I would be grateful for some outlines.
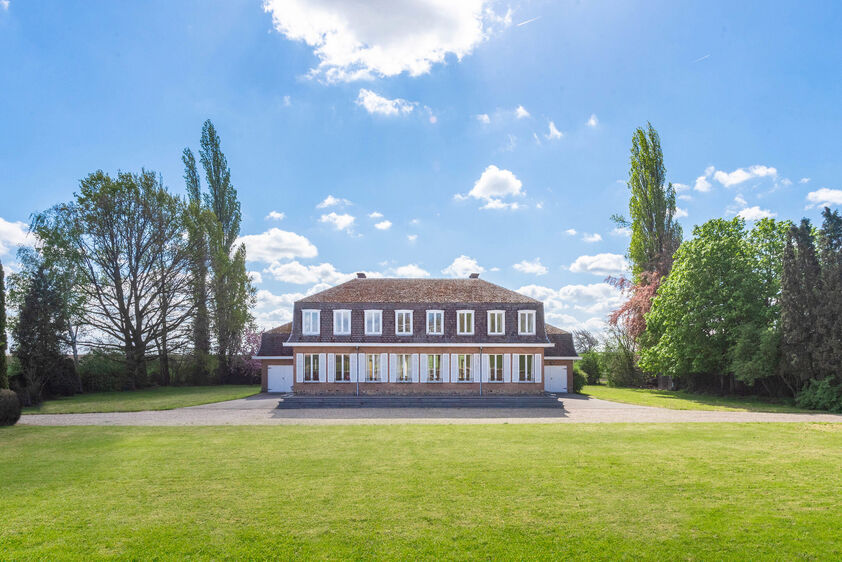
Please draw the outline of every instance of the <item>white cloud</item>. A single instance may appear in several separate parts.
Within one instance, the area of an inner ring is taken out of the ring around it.
[[[481,209],[517,209],[521,206],[516,202],[505,202],[502,198],[523,196],[526,194],[522,190],[522,182],[509,170],[501,169],[494,165],[489,165],[481,175],[467,195],[458,194],[454,195],[457,200],[463,200],[469,197],[485,201],[485,205]]]
[[[801,184],[805,184],[809,182],[810,180],[810,178],[808,177],[804,177],[799,180],[800,185]]]
[[[688,217],[689,215],[688,211],[679,207],[676,207],[676,211],[674,216],[676,219],[681,218]]]
[[[755,221],[764,218],[773,218],[778,215],[768,210],[762,209],[758,206],[753,206],[741,210],[737,215],[747,221]]]
[[[253,310],[258,326],[263,329],[270,329],[289,321],[292,319],[292,310],[294,302],[306,296],[305,294],[300,292],[276,295],[267,290],[262,289],[257,291],[256,296],[256,303]]]
[[[537,258],[531,261],[524,260],[513,265],[514,269],[523,273],[538,275],[544,275],[548,273],[548,268],[541,263],[540,258]]]
[[[317,256],[317,248],[305,237],[295,233],[274,228],[260,234],[240,236],[236,243],[243,243],[246,247],[248,261],[259,261],[270,263],[283,259],[296,258],[311,258]]]
[[[791,185],[792,185],[793,182],[788,178],[784,178],[780,180],[780,184],[787,187]]]
[[[705,170],[704,174],[698,177],[697,178],[694,185],[694,190],[701,192],[708,192],[711,190],[712,186],[708,178],[710,178],[714,173],[716,169],[712,166],[708,166]]]
[[[381,96],[370,90],[364,89],[360,89],[356,102],[360,106],[364,108],[371,114],[376,114],[386,116],[390,116],[405,115],[411,113],[415,107],[415,103],[400,98],[390,99]]]
[[[400,266],[390,270],[390,274],[397,277],[414,278],[429,277],[430,273],[416,264],[407,264],[409,265]]]
[[[676,182],[672,182],[672,185],[676,192],[677,193],[681,193],[690,189],[691,189],[689,185],[684,184]]]
[[[568,330],[585,328],[596,331],[602,331],[606,325],[605,320],[608,314],[620,306],[624,299],[622,293],[614,287],[606,283],[596,283],[592,284],[577,284],[563,286],[559,289],[536,285],[529,285],[519,288],[517,292],[542,301],[544,305],[546,319],[551,323]]]
[[[263,278],[261,273],[257,271],[250,271],[249,270],[248,275],[251,280],[252,284],[256,285],[257,284],[262,284],[263,282]]]
[[[838,205],[842,205],[842,190],[825,188],[821,188],[821,189],[808,193],[806,197],[810,204],[808,208],[819,206],[820,207]]]
[[[572,228],[568,228],[570,229],[565,230],[565,232],[567,235],[574,236],[577,234],[577,230]]]
[[[489,124],[490,122],[490,118],[488,114],[478,114],[477,116],[476,114],[476,119],[481,123],[485,124]]]
[[[632,233],[631,228],[627,227],[616,227],[612,230],[611,234],[617,236],[630,237]]]
[[[373,219],[382,218],[384,215],[382,213],[375,211],[368,215],[368,217]]]
[[[376,229],[381,230],[387,230],[392,227],[392,222],[388,220],[384,220],[384,221],[379,222],[374,225]]]
[[[588,243],[593,243],[598,242],[602,240],[602,236],[600,234],[596,233],[591,234],[583,233],[583,235],[582,240]]]
[[[334,225],[337,230],[343,230],[350,231],[350,230],[354,223],[355,219],[352,215],[346,213],[342,214],[337,214],[335,211],[330,213],[321,215],[319,221],[323,223],[329,223]]]
[[[8,10],[10,4],[10,0],[0,0],[0,8],[2,8],[4,10]]]
[[[589,273],[602,276],[622,274],[629,270],[629,265],[624,256],[619,254],[607,253],[601,253],[596,255],[586,255],[580,256],[573,262],[569,268],[570,271],[576,273]]]
[[[284,219],[286,214],[282,212],[278,212],[273,210],[265,217],[265,220],[276,220],[280,221]]]
[[[724,186],[729,187],[742,183],[750,179],[766,177],[776,177],[777,171],[774,167],[770,167],[762,165],[755,165],[748,168],[739,168],[729,173],[719,170],[713,174],[714,179]]]
[[[354,277],[355,273],[343,273],[339,271],[330,263],[323,263],[315,265],[305,265],[295,260],[283,263],[276,262],[270,265],[264,272],[271,274],[273,278],[279,281],[296,284],[308,284],[325,283],[332,285],[346,281]]]
[[[466,277],[471,273],[482,273],[486,269],[479,265],[476,260],[465,255],[460,255],[447,267],[441,270],[442,273],[449,276],[459,278]]]
[[[285,107],[289,107],[291,104],[291,98],[289,95],[285,95],[284,97],[283,95],[283,104]]]
[[[316,208],[325,208],[333,206],[344,205],[349,205],[352,203],[348,200],[343,198],[338,198],[331,195],[328,195],[323,201],[317,204]]]
[[[271,13],[275,29],[290,40],[303,42],[312,48],[320,64],[309,73],[330,82],[348,81],[398,75],[405,72],[414,77],[428,73],[434,64],[445,63],[447,55],[453,55],[459,61],[491,34],[495,27],[509,26],[511,19],[510,12],[502,16],[495,13],[485,0],[464,0],[457,2],[445,0],[414,0],[398,3],[362,2],[344,2],[340,0],[264,0],[264,11]]]
[[[414,242],[417,240],[418,236],[417,234],[411,234],[407,235],[408,242]]]
[[[553,121],[549,121],[549,126],[548,124],[549,131],[547,135],[545,135],[547,139],[553,140],[562,138],[563,134],[557,129]]]
[[[586,124],[589,127],[593,128],[597,127],[599,122],[597,116],[593,113],[588,120]]]
[[[530,113],[521,105],[519,105],[515,110],[515,115],[517,119],[521,119],[530,117]]]
[[[410,224],[413,225],[419,225],[421,221],[417,218],[414,218],[410,220]]]
[[[27,225],[23,222],[18,221],[12,222],[7,221],[0,217],[0,256],[11,253],[17,246],[27,244],[27,239],[28,229]]]

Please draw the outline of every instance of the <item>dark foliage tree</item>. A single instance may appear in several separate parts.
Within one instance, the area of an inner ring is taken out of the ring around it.
[[[573,334],[574,347],[579,354],[596,350],[599,345],[599,339],[590,331],[586,329],[573,330]]]
[[[9,384],[7,372],[7,343],[6,320],[5,277],[2,262],[0,262],[0,389],[8,388]]]
[[[823,223],[819,238],[819,254],[821,270],[820,303],[816,316],[817,320],[816,330],[821,336],[815,355],[815,367],[819,378],[835,378],[842,383],[842,217],[838,212],[825,208],[823,212]]]

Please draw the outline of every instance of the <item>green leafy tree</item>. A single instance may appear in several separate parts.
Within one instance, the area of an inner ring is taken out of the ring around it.
[[[816,315],[817,319],[816,331],[822,336],[816,351],[815,365],[818,376],[822,378],[830,377],[835,378],[842,382],[842,217],[838,212],[825,208],[823,212],[823,224],[819,236],[819,252],[821,271],[820,305]]]
[[[2,262],[0,262],[0,389],[9,387],[7,371],[7,341],[6,324],[5,277]]]
[[[208,265],[209,257],[207,228],[208,220],[208,215],[202,203],[200,179],[197,171],[195,159],[192,152],[189,148],[185,148],[183,154],[183,160],[185,167],[185,180],[188,196],[188,203],[186,215],[186,221],[191,251],[191,264],[192,296],[194,304],[194,315],[192,324],[193,334],[193,347],[199,363],[204,366],[205,359],[210,353],[210,331],[208,305]]]

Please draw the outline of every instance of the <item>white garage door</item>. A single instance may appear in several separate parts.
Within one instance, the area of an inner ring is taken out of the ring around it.
[[[563,393],[567,392],[567,366],[563,366],[545,365],[545,390],[549,392],[556,392]]]
[[[267,387],[269,392],[275,392],[279,393],[286,392],[292,392],[293,376],[293,367],[290,365],[269,365],[267,375]]]

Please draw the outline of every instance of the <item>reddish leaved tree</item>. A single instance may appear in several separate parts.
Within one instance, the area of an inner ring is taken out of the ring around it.
[[[617,309],[612,312],[609,318],[609,323],[613,326],[623,325],[631,337],[636,340],[642,335],[646,328],[645,314],[650,310],[661,281],[661,276],[656,272],[641,272],[638,284],[624,277],[609,277],[605,280],[629,298]]]

